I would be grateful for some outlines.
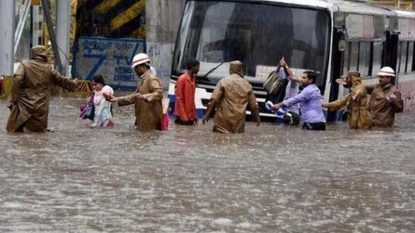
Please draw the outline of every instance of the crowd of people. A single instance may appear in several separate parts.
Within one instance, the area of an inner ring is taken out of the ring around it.
[[[305,71],[300,78],[294,76],[284,59],[280,59],[278,66],[286,74],[287,80],[282,101],[275,97],[271,110],[276,111],[282,108],[288,109],[283,118],[286,123],[292,125],[298,125],[301,117],[303,130],[326,130],[326,120],[323,108],[333,111],[343,107],[347,109],[350,128],[355,129],[368,129],[374,126],[383,127],[389,127],[393,126],[395,114],[403,111],[403,103],[400,92],[392,83],[395,76],[393,69],[389,67],[382,68],[378,74],[379,78],[379,84],[371,86],[364,86],[361,81],[359,71],[350,71],[338,82],[350,88],[350,93],[344,97],[331,103],[322,103],[320,89],[315,85],[317,77],[315,71]],[[43,46],[34,46],[32,50],[32,58],[22,61],[14,75],[11,98],[9,107],[11,111],[6,128],[8,132],[22,132],[26,130],[37,132],[48,132],[49,92],[51,85],[56,85],[71,91],[76,91],[77,81],[63,76],[53,69],[47,61],[47,52]],[[150,64],[150,57],[144,53],[140,53],[134,56],[131,67],[140,78],[135,92],[129,95],[116,97],[112,88],[106,84],[102,75],[96,75],[90,80],[95,93],[89,99],[94,106],[94,112],[91,127],[109,127],[114,126],[112,115],[112,104],[117,102],[119,107],[135,104],[135,127],[141,131],[161,130],[163,114],[162,100],[164,96],[162,82],[156,77],[154,68]],[[242,61],[231,61],[229,71],[229,76],[222,78],[217,84],[210,98],[202,123],[204,124],[214,116],[214,122],[213,131],[221,133],[243,133],[245,129],[246,110],[250,110],[253,121],[260,125],[259,107],[251,84],[244,78]],[[193,125],[198,122],[195,103],[196,77],[200,65],[199,61],[192,59],[187,62],[187,71],[178,78],[175,91],[176,97],[174,112],[176,116],[175,123],[182,125]],[[299,84],[304,88],[299,92]]]

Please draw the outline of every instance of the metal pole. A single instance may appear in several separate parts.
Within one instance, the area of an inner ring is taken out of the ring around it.
[[[20,42],[21,36],[23,32],[25,23],[30,10],[31,4],[31,0],[26,0],[23,6],[21,7],[23,8],[19,14],[19,20],[17,26],[15,30],[14,41],[15,46],[14,51],[15,56]]]
[[[50,7],[49,0],[41,0],[42,7],[44,11],[44,14],[48,30],[54,56],[55,63],[55,67],[61,74],[66,75],[66,73],[63,73],[62,63],[59,54],[59,49],[57,43],[52,21],[50,13]]]
[[[15,0],[0,0],[0,42],[1,40],[0,47],[0,76],[12,76],[14,72],[14,43],[15,21]]]
[[[29,34],[29,47],[32,48],[33,46],[33,7],[31,4],[30,9],[30,25],[29,29],[30,27]],[[28,57],[32,57],[32,52],[30,48],[29,52],[30,50],[30,56]]]
[[[57,46],[59,49],[59,56],[62,63],[62,72],[66,77],[69,63],[69,39],[70,25],[71,1],[66,0],[64,1],[57,1],[57,19],[56,24]]]

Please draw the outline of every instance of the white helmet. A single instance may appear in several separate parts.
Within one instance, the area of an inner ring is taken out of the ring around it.
[[[379,76],[390,76],[395,77],[395,73],[393,69],[390,67],[387,66],[382,68],[381,69],[377,74]]]
[[[150,59],[148,55],[144,53],[138,53],[140,54],[136,54],[133,59],[131,68],[133,68],[138,65],[145,63],[149,63],[150,61]]]

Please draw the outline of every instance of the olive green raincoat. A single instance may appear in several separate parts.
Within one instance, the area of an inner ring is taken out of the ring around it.
[[[216,86],[211,96],[204,118],[206,120],[210,118],[216,109],[213,131],[223,133],[243,133],[245,128],[245,120],[247,107],[249,103],[251,113],[254,121],[260,123],[259,113],[259,109],[252,87],[237,70],[232,70],[232,63],[231,66],[230,75],[220,80]]]
[[[143,131],[150,131],[156,129],[161,131],[161,122],[163,113],[162,111],[162,107],[163,89],[160,80],[149,71],[143,74],[142,79],[138,84],[136,91],[132,94],[122,97],[118,97],[118,105],[123,106],[133,104],[135,105],[135,113],[136,119],[135,123],[138,130]],[[145,99],[137,99],[133,96],[137,93],[141,93]]]
[[[30,131],[39,132],[45,132],[47,128],[50,96],[50,91],[53,84],[71,91],[76,91],[77,81],[71,80],[60,74],[47,63],[47,55],[44,46],[34,46],[32,49],[33,58],[29,60],[23,60],[14,74],[11,97],[11,101],[14,105],[11,111],[6,128],[7,132],[23,132],[24,128]]]
[[[375,86],[371,86],[366,88],[369,95],[370,93],[369,107],[372,117],[374,126],[383,127],[392,127],[394,123],[395,113],[403,112],[403,102],[400,91],[396,87],[391,84],[386,85],[383,87],[378,84]],[[391,96],[393,93],[396,97],[396,101],[392,103],[389,102],[387,98]]]
[[[352,90],[349,94],[342,98],[338,100],[331,102],[328,107],[330,111],[333,111],[339,109],[345,105],[349,113],[348,119],[349,125],[351,129],[370,129],[372,126],[372,119],[369,111],[368,104],[367,93],[364,85],[363,86],[360,78],[352,77]]]

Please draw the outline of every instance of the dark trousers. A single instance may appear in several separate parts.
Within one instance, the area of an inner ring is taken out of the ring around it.
[[[305,130],[312,130],[325,131],[326,127],[326,123],[325,122],[311,123],[304,122],[302,129]]]

